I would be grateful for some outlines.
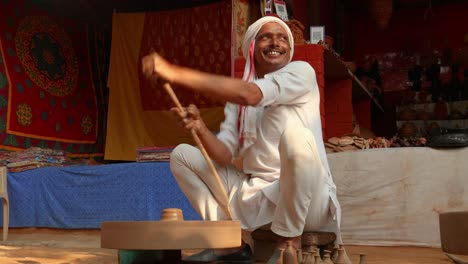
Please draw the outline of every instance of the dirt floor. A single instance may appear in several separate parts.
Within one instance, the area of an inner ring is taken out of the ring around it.
[[[100,230],[65,230],[33,228],[14,228],[9,231],[8,241],[0,243],[0,264],[67,264],[71,263],[75,264],[103,264],[118,263],[117,254],[117,250],[105,249],[100,248]],[[354,264],[358,264],[359,253],[366,253],[368,264],[435,264],[452,263],[439,248],[404,247],[380,247],[358,246],[347,245],[346,248]]]
[[[116,250],[104,249],[100,248],[100,230],[66,230],[50,229],[22,228],[20,229],[14,228],[9,230],[8,241],[0,243],[0,264],[65,264],[69,263],[84,264],[113,264],[118,263]]]

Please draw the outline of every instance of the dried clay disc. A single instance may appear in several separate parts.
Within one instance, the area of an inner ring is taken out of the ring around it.
[[[345,146],[350,145],[354,143],[354,141],[352,137],[343,137],[339,139],[339,145],[341,146]]]
[[[352,150],[356,150],[359,148],[353,145],[346,145],[348,146],[344,146],[340,147],[343,151]]]
[[[339,142],[340,138],[336,137],[332,137],[328,139],[328,142],[334,145],[339,145]]]

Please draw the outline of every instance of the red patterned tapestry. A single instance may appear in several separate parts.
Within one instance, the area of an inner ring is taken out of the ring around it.
[[[140,51],[140,58],[155,50],[171,62],[177,64],[207,72],[231,76],[231,32],[232,6],[230,0],[226,0],[194,8],[151,13],[146,14],[145,22]],[[142,75],[140,70],[140,91],[143,110],[167,110],[173,107],[173,103],[162,87],[158,88],[153,87]],[[174,90],[183,106],[194,102],[200,109],[225,105],[224,103],[203,96],[197,93],[189,92],[174,86]]]
[[[98,101],[104,97],[100,80],[93,75],[93,70],[98,75],[103,72],[99,67],[99,55],[96,51],[96,46],[90,47],[90,43],[97,43],[99,36],[87,25],[68,19],[50,16],[48,10],[35,5],[36,1],[21,1],[3,0],[1,9],[0,36],[0,148],[16,150],[34,146],[46,148],[62,149],[74,155],[102,155],[103,143],[101,132],[98,132],[103,121],[102,113],[98,109]]]

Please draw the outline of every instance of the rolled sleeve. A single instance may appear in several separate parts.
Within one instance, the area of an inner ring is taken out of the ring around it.
[[[259,106],[265,106],[270,104],[273,103],[278,96],[279,94],[279,88],[275,82],[273,80],[264,78],[265,79],[260,79],[255,81],[255,82],[261,91],[263,95],[262,100],[256,105]]]

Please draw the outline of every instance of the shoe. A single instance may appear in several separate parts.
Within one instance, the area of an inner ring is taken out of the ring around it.
[[[208,249],[196,254],[190,256],[184,259],[182,263],[213,263],[236,264],[254,264],[253,254],[251,250],[250,246],[246,245],[243,248],[236,252],[223,255],[216,255],[213,249]]]

